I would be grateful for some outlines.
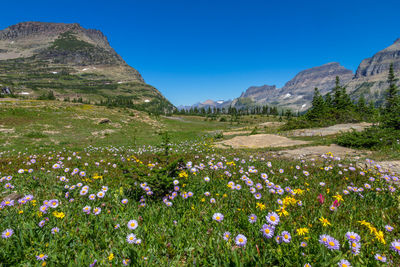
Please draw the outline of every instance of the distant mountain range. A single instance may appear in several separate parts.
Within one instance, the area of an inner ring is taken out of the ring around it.
[[[173,105],[155,88],[145,83],[139,72],[127,64],[115,51],[110,45],[106,37],[100,30],[86,29],[75,23],[70,24],[60,23],[34,22],[22,22],[0,31],[0,87],[9,87],[14,93],[35,97],[52,90],[58,99],[80,97],[85,99],[98,101],[102,99],[113,97],[122,97],[130,99],[138,105],[145,107],[156,107],[162,109],[172,109]]]
[[[190,106],[187,106],[181,105],[176,108],[179,110],[188,110],[196,108],[200,109],[203,108],[207,109],[209,108],[213,109],[214,108],[223,108],[231,106],[232,100],[216,100],[218,101],[210,100],[210,99],[203,102],[199,102],[194,104]]]
[[[332,91],[335,83],[336,76],[339,76],[342,85],[346,86],[348,92],[353,99],[358,99],[362,94],[367,100],[371,100],[377,103],[381,103],[384,98],[384,92],[388,85],[386,81],[390,64],[393,63],[395,73],[400,79],[400,37],[390,46],[380,51],[371,57],[363,60],[360,64],[355,74],[351,70],[347,69],[336,62],[329,63],[301,71],[292,79],[285,84],[282,88],[278,88],[274,85],[251,86],[237,98],[226,103],[230,105],[239,108],[244,108],[259,105],[264,105],[277,106],[291,109],[295,111],[304,111],[310,108],[315,87],[319,88],[320,92],[324,95]],[[215,105],[211,99],[204,102],[193,105],[207,108]]]

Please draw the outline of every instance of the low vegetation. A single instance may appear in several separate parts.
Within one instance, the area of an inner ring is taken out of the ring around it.
[[[379,124],[366,129],[362,132],[351,132],[343,134],[337,138],[337,144],[349,147],[376,149],[391,149],[395,151],[400,151],[400,97],[396,83],[398,80],[395,78],[392,65],[391,65],[388,78],[389,87],[386,92],[386,101],[384,106],[381,111],[381,115],[379,119]]]
[[[2,152],[0,165],[2,193],[0,230],[2,234],[0,256],[0,261],[7,266],[25,265],[80,266],[139,265],[144,266],[165,265],[178,266],[252,266],[256,265],[281,266],[329,266],[348,262],[355,266],[378,266],[385,263],[394,266],[399,265],[400,242],[398,222],[400,199],[397,182],[398,178],[373,169],[361,169],[346,162],[338,161],[333,155],[327,154],[323,163],[294,162],[271,159],[263,155],[237,151],[226,153],[216,151],[207,143],[171,143],[165,135],[161,146],[129,147],[87,147],[81,150],[60,149],[48,152],[33,150]],[[6,199],[13,195],[13,200]]]

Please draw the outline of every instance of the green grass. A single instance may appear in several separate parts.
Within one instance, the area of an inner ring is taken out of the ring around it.
[[[236,122],[213,120],[197,116],[152,116],[130,109],[104,107],[55,101],[1,101],[0,106],[0,130],[1,143],[0,152],[0,201],[13,192],[23,195],[33,195],[34,201],[0,209],[0,233],[11,228],[15,233],[8,239],[0,238],[0,266],[35,266],[43,263],[35,257],[45,253],[47,266],[87,266],[97,260],[97,266],[121,266],[124,259],[129,259],[132,266],[302,266],[306,263],[316,266],[335,266],[342,259],[348,259],[353,266],[381,266],[374,256],[378,253],[385,256],[392,267],[400,264],[400,256],[390,248],[390,243],[399,238],[400,195],[397,183],[374,169],[351,169],[352,165],[346,161],[337,161],[329,154],[323,162],[304,162],[275,158],[270,151],[280,149],[232,150],[217,150],[212,147],[213,138],[226,138],[217,135],[221,131],[231,131],[238,128],[251,130],[262,122],[275,121],[276,117],[256,116],[243,116]],[[280,220],[271,239],[265,238],[260,230],[267,221],[265,217],[271,212],[279,213]],[[360,254],[352,255],[345,234],[351,230],[361,236]],[[332,252],[318,241],[321,234],[328,234],[340,242],[340,249]],[[301,137],[297,139],[313,141],[312,145],[333,143],[334,137]],[[57,208],[48,208],[47,213],[40,213],[39,208],[44,200],[57,199],[60,203]],[[277,243],[275,238],[284,231],[290,232],[290,243]],[[246,235],[247,245],[241,248],[234,243],[237,234]],[[102,208],[100,214],[85,214],[82,209],[86,206]],[[100,192],[103,186],[109,187],[104,197],[90,200],[88,196]],[[135,234],[142,244],[129,244],[126,239],[129,233]],[[173,180],[179,180],[177,196],[163,200],[163,195],[173,196]],[[258,183],[263,186],[255,190],[262,195],[258,200],[250,190]],[[128,220],[136,220],[139,226],[133,230],[127,229]],[[145,181],[154,194],[148,196],[141,185]],[[220,223],[212,219],[215,213],[222,213],[225,217]],[[340,205],[335,211],[331,210],[332,203],[341,197]],[[258,127],[258,133],[279,131]],[[89,187],[87,195],[79,194],[85,184]],[[259,217],[255,223],[249,223],[251,213]],[[75,168],[85,172],[85,176],[71,173]],[[109,118],[111,123],[97,124],[101,118]],[[304,236],[297,233],[302,227],[309,231]],[[241,190],[233,190],[230,182],[241,186]],[[161,132],[169,135],[170,139],[163,142]],[[395,227],[391,233],[385,230],[386,224]],[[330,226],[322,226],[322,217],[329,221]],[[227,241],[223,239],[225,231],[232,234]],[[243,175],[253,182],[252,186],[247,185]],[[184,192],[194,194],[190,198],[182,197]],[[50,233],[54,227],[60,228],[57,234]],[[275,192],[280,188],[285,192],[281,196]],[[323,204],[317,200],[320,194],[324,197]],[[268,175],[267,181],[263,180],[262,172]],[[384,239],[376,238],[381,230]],[[301,248],[301,242],[307,242],[307,247]],[[38,224],[48,218],[43,227]],[[124,199],[129,199],[127,204],[120,203]],[[360,224],[364,220],[368,222],[367,226]],[[8,182],[15,188],[8,188]],[[62,212],[63,218],[56,217]],[[142,195],[145,201],[139,201]]]

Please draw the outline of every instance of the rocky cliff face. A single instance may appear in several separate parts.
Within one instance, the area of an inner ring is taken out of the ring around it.
[[[22,22],[0,31],[0,85],[12,88],[17,94],[23,92],[34,97],[45,94],[51,89],[58,98],[93,100],[98,102],[106,97],[111,98],[121,97],[133,102],[139,109],[146,109],[158,112],[154,108],[166,110],[174,108],[172,104],[168,102],[156,88],[146,84],[138,71],[127,64],[115,51],[110,45],[106,37],[100,30],[86,29],[75,23],[70,24],[60,23],[30,22]]]
[[[274,86],[269,86],[265,85],[260,87],[254,86],[247,89],[239,98],[249,98],[255,102],[255,104],[268,105],[277,105],[286,107],[301,111],[307,109],[310,105],[313,95],[315,86],[316,88],[317,86],[324,95],[334,87],[336,76],[339,76],[343,85],[353,78],[353,72],[345,68],[338,63],[333,62],[299,72],[296,76],[285,84],[282,88],[278,89]]]
[[[400,77],[400,37],[390,46],[378,52],[373,56],[362,61],[357,69],[355,77],[347,83],[347,88],[353,98],[357,98],[361,95],[363,95],[369,100],[380,103],[384,100],[384,93],[388,86],[387,82],[386,82],[390,65],[393,63],[394,70],[397,77]]]
[[[249,98],[256,102],[261,102],[266,101],[271,98],[276,96],[278,92],[278,91],[275,85],[270,86],[268,85],[264,85],[262,86],[253,86],[249,87],[246,91],[241,94],[240,98]]]
[[[391,63],[393,63],[394,71],[396,72],[400,72],[400,37],[390,46],[380,51],[371,57],[363,60],[360,64],[356,72],[355,79],[366,77],[369,77],[382,74],[387,75],[389,68]]]
[[[110,73],[114,70],[125,76],[125,81],[134,81],[145,82],[140,74],[126,63],[115,51],[110,45],[106,37],[101,31],[92,29],[86,29],[75,23],[70,24],[60,23],[30,22],[22,22],[0,31],[0,60],[4,60],[22,58],[33,58],[47,61],[48,63],[59,64],[63,64],[78,69],[83,66],[91,66],[96,68],[98,73],[105,69],[104,74]]]

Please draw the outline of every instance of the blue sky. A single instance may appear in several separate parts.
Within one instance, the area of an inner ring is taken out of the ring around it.
[[[400,21],[399,17],[400,1],[350,1],[299,1],[256,1],[251,0],[235,1],[202,1],[186,0],[182,1],[168,0],[92,1],[84,0],[56,1],[3,1],[0,22],[0,29],[22,21],[42,21],[49,22],[80,23],[83,27],[99,29],[107,36],[111,45],[128,63],[142,74],[146,82],[156,87],[175,105],[190,104],[208,99],[224,99],[235,98],[249,86],[267,84],[281,86],[301,70],[329,62],[336,61],[354,72],[361,60],[392,44],[394,40],[400,37]]]

